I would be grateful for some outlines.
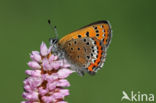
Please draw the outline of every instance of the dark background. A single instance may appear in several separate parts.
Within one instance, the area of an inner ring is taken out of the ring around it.
[[[142,93],[152,93],[156,95],[156,59],[156,46],[155,48],[156,40],[156,32],[155,28],[156,20],[155,6],[156,2],[155,0],[44,0],[0,0],[0,67],[0,99],[1,103],[18,103],[23,100],[22,96],[23,88],[23,81],[26,76],[24,72],[28,68],[27,63],[30,59],[29,54],[33,50],[39,50],[40,45],[43,40],[48,44],[49,34],[53,34],[47,22],[48,19],[52,19],[53,23],[57,26],[57,29],[59,33],[59,38],[60,38],[72,31],[78,29],[83,26],[96,21],[101,20],[109,20],[112,26],[113,34],[113,38],[107,53],[107,59],[104,67],[95,76],[91,76],[87,75],[83,78],[79,76],[75,73],[68,78],[71,84],[70,91],[70,95],[65,99],[70,103],[121,103],[122,92],[123,90],[130,94],[132,90],[137,93],[139,91]],[[123,101],[125,103],[128,101]]]

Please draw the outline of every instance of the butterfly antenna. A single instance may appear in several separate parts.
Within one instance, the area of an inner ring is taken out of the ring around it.
[[[58,33],[56,27],[57,26],[54,26],[54,29],[55,33],[57,39],[58,37]]]
[[[56,37],[57,39],[58,37],[58,33],[55,25],[53,28],[53,24],[52,26],[51,22],[49,18],[48,23],[53,30],[54,30]]]

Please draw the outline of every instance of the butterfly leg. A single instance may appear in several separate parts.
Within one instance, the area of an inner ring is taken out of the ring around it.
[[[77,71],[78,75],[83,76],[84,76],[85,72],[84,74],[84,71]]]
[[[97,73],[93,71],[89,71],[88,73],[93,76]]]
[[[77,68],[76,66],[75,71],[79,74],[77,75],[84,76],[85,73],[84,72],[81,68],[80,70],[78,66]]]
[[[65,59],[64,54],[65,53],[59,50],[58,51],[53,53],[55,55],[57,55],[59,59]]]
[[[71,69],[78,73],[78,75],[83,76],[84,76],[85,73],[84,73],[83,69],[78,69],[81,67],[76,66],[71,64]]]

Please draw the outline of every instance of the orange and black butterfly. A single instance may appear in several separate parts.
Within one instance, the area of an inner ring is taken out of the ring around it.
[[[77,72],[81,75],[84,75],[84,72],[88,72],[90,74],[95,74],[96,71],[103,67],[106,56],[106,52],[111,40],[112,35],[111,30],[110,23],[109,25],[108,21],[98,21],[83,27],[82,28],[68,34],[59,40],[57,39],[59,38],[51,38],[50,40],[50,44],[53,46],[52,51],[54,53],[66,59],[71,65],[71,69]]]

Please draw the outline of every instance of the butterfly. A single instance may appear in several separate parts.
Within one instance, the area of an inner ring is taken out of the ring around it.
[[[96,73],[99,69],[103,67],[106,56],[106,53],[111,40],[112,35],[110,23],[108,21],[102,20],[104,21],[98,21],[90,24],[81,28],[66,35],[59,40],[57,36],[55,37],[57,38],[50,38],[50,44],[52,47],[52,52],[60,57],[65,58],[70,65],[71,63],[71,69],[75,71],[80,75],[83,76],[85,72],[87,72],[92,75]],[[49,23],[50,25],[50,21],[48,21]]]

